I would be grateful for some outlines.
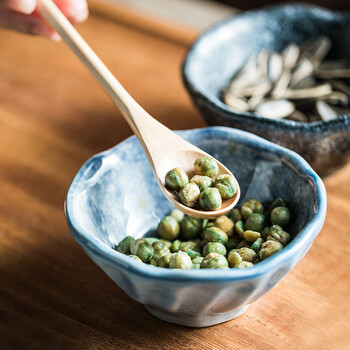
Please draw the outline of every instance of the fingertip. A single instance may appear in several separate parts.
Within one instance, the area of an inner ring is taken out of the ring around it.
[[[75,0],[77,1],[64,2],[64,4],[62,4],[62,10],[65,14],[73,23],[77,23],[82,22],[87,19],[87,18],[89,14],[88,6],[86,0]]]
[[[29,15],[30,14],[35,10],[37,3],[36,5],[36,0],[6,0],[4,6],[9,9],[20,13]]]

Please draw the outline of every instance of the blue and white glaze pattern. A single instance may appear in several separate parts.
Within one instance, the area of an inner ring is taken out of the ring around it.
[[[305,161],[295,153],[247,132],[225,127],[212,127],[203,129],[179,131],[179,135],[216,157],[232,171],[240,184],[242,193],[239,205],[252,196],[267,202],[280,195],[289,203],[294,216],[294,224],[289,230],[295,237],[283,251],[250,269],[204,270],[174,270],[158,268],[138,262],[110,248],[128,234],[139,238],[158,225],[159,220],[173,208],[159,188],[144,154],[136,137],[131,137],[115,147],[88,160],[75,177],[67,194],[65,210],[68,224],[73,236],[95,263],[103,270],[132,298],[145,305],[150,312],[163,320],[191,327],[203,327],[223,322],[236,317],[245,311],[249,304],[255,301],[277,284],[308,251],[324,223],[326,212],[326,193],[322,181]]]
[[[248,131],[291,149],[303,156],[320,175],[327,175],[340,168],[350,160],[350,114],[325,122],[302,123],[284,119],[280,120],[265,118],[250,112],[236,112],[229,108],[220,98],[221,92],[228,84],[232,77],[249,58],[262,50],[275,51],[282,51],[291,41],[299,45],[310,38],[326,35],[332,40],[332,47],[328,57],[332,59],[343,58],[350,59],[350,12],[339,13],[309,5],[288,4],[284,5],[268,7],[234,16],[218,24],[200,36],[189,51],[184,63],[182,72],[184,83],[192,99],[203,115],[209,125],[222,125]]]

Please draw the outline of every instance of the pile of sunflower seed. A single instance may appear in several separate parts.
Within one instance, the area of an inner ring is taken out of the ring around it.
[[[328,121],[342,115],[350,113],[350,60],[344,59],[324,61],[331,47],[331,40],[326,37],[318,37],[307,41],[299,46],[294,43],[289,44],[281,53],[262,51],[256,56],[250,58],[239,70],[235,75],[228,86],[222,92],[222,99],[232,110],[242,112],[252,112],[260,116],[272,119],[280,119],[284,118],[300,122]]]

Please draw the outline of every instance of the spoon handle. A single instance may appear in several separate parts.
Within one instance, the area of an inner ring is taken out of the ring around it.
[[[110,71],[73,26],[52,0],[39,0],[39,10],[41,14],[61,36],[66,43],[75,53],[94,76],[114,101],[120,108],[125,118],[137,137],[144,146],[143,133],[139,130],[151,127],[155,125],[164,127],[167,130],[171,131],[153,118],[132,98]]]

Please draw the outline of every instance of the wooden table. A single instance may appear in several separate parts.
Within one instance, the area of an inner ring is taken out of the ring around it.
[[[192,329],[165,323],[153,317],[140,305],[131,299],[91,261],[73,239],[67,228],[63,212],[63,202],[70,182],[84,161],[96,153],[111,147],[131,135],[131,131],[113,104],[78,60],[63,43],[55,43],[6,31],[0,31],[0,349],[260,349],[350,349],[350,189],[349,183],[350,165],[325,180],[328,194],[328,213],[325,225],[308,254],[278,286],[251,306],[245,314],[235,320],[209,328]],[[110,11],[107,17],[100,8],[94,8],[94,13],[79,29],[136,100],[163,123],[175,130],[205,126],[199,114],[192,105],[181,81],[180,64],[195,33],[152,21],[124,10]]]

